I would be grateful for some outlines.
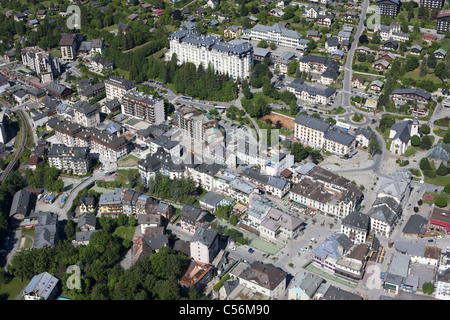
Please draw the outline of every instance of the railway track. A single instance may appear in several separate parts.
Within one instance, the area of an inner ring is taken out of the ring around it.
[[[0,179],[0,184],[2,183],[15,167],[20,156],[22,152],[25,147],[26,141],[28,134],[28,129],[27,122],[25,118],[23,113],[21,111],[17,111],[16,114],[20,116],[19,117],[21,124],[21,128],[22,132],[21,139],[20,143],[15,153],[13,158],[8,164],[4,172],[1,174]]]

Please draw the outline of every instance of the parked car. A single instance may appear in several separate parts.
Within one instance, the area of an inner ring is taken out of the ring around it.
[[[249,248],[248,252],[252,254],[254,251],[254,249],[250,248]]]
[[[428,242],[433,242],[435,240],[429,239]]]

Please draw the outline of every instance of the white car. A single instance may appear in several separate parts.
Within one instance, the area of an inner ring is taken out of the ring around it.
[[[233,251],[237,249],[236,248],[235,246],[229,246],[229,249]]]

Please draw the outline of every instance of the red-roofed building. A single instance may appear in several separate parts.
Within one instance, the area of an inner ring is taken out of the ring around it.
[[[427,33],[422,36],[422,40],[427,42],[428,45],[430,45],[435,41],[437,40],[437,36],[436,35]]]
[[[438,208],[434,207],[429,223],[434,226],[437,226],[444,229],[448,234],[450,231],[450,211],[448,210]]]
[[[34,168],[35,170],[38,163],[40,158],[36,155],[31,155],[33,156],[30,156],[28,164],[30,169],[34,170]]]
[[[161,9],[156,9],[154,12],[156,16],[160,16],[164,14],[163,10]]]

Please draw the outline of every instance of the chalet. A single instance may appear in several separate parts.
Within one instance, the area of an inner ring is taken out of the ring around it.
[[[384,84],[380,80],[376,80],[370,83],[370,85],[369,90],[374,93],[380,93],[382,89]]]
[[[433,52],[434,56],[438,59],[444,59],[446,55],[446,51],[441,48],[438,49]]]
[[[309,30],[307,33],[307,38],[314,39],[312,40],[319,41],[321,38],[321,34],[316,30]]]
[[[316,25],[327,27],[330,27],[335,20],[334,15],[330,14],[326,15],[320,15],[318,16],[316,21],[315,22]]]
[[[382,46],[383,49],[387,50],[391,50],[395,51],[397,50],[399,45],[397,41],[391,39],[386,41],[385,41]]]
[[[428,43],[426,44],[429,46],[434,42],[437,40],[437,36],[436,35],[427,33],[422,36],[422,40]]]
[[[393,61],[395,60],[395,56],[392,54],[388,52],[386,53],[385,53],[381,55],[381,59],[383,59],[387,61]]]
[[[46,17],[47,13],[48,12],[44,9],[40,10],[38,10],[36,14],[38,19],[44,19]]]
[[[398,103],[402,103],[406,102],[410,100],[419,102],[420,103],[427,103],[431,98],[431,94],[423,91],[421,89],[413,88],[410,88],[406,89],[397,89],[393,90],[392,95],[392,99],[396,104]]]
[[[139,19],[139,15],[137,14],[130,14],[126,19],[131,22],[137,21]]]
[[[352,87],[362,89],[363,87],[363,83],[364,85],[365,79],[363,77],[355,76],[353,76],[352,79]]]
[[[378,60],[380,61],[376,61],[373,66],[375,70],[382,72],[384,72],[389,68],[390,64],[388,61],[384,60]]]
[[[420,55],[422,51],[423,48],[419,45],[412,45],[410,49],[410,53],[416,55]]]
[[[224,37],[227,38],[236,38],[240,36],[242,34],[243,28],[239,26],[229,26],[224,29]]]

